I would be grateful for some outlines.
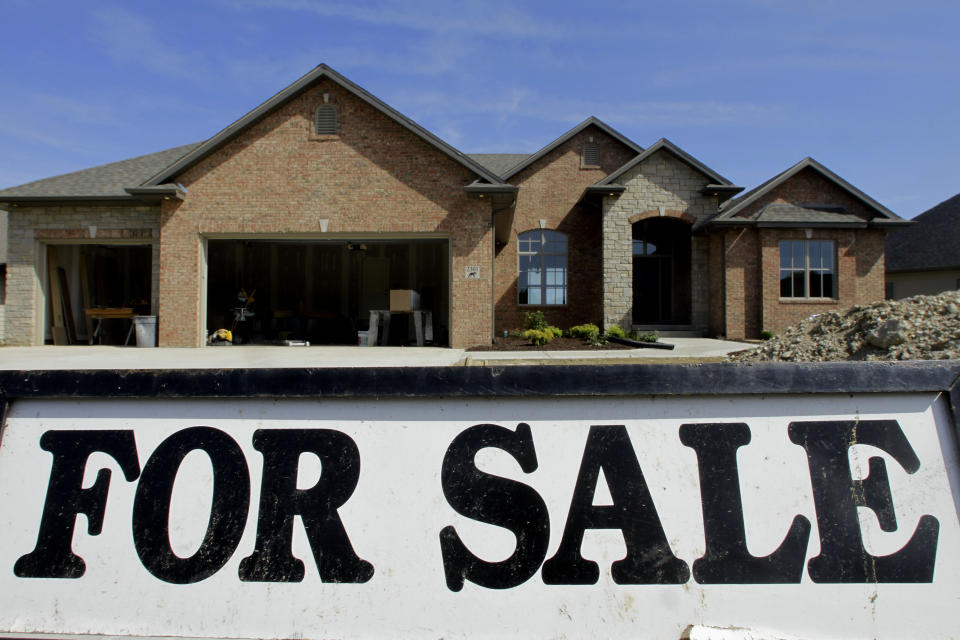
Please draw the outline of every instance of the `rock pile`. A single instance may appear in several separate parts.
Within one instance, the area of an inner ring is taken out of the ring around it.
[[[960,290],[929,296],[916,296],[902,300],[881,301],[867,306],[857,306],[841,311],[831,311],[812,316],[753,349],[732,354],[727,359],[733,362],[793,361],[808,362],[847,360],[916,360],[960,358]]]

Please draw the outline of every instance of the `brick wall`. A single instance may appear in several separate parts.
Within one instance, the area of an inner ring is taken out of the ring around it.
[[[48,244],[83,244],[140,243],[151,244],[154,263],[154,279],[151,286],[153,294],[152,307],[155,311],[158,305],[156,276],[158,263],[157,239],[159,235],[158,208],[145,206],[59,206],[55,207],[15,207],[10,210],[8,224],[9,243],[8,247],[7,292],[4,323],[5,343],[9,345],[25,346],[42,344],[45,324],[47,278],[43,272],[46,264],[45,249]]]
[[[708,259],[708,297],[709,301],[708,330],[710,336],[724,336],[726,331],[725,325],[724,258],[724,236],[713,234],[708,237],[709,254]]]
[[[717,210],[717,197],[700,195],[700,189],[709,182],[707,178],[668,151],[661,150],[622,176],[618,182],[627,186],[627,190],[619,196],[605,198],[603,220],[604,299],[604,327],[618,325],[628,330],[632,323],[633,262],[632,247],[632,224],[647,217],[659,216],[661,206],[664,215],[679,218],[691,223],[711,217]],[[692,244],[691,285],[691,320],[693,324],[706,326],[708,322],[710,296],[706,271],[707,261],[701,254],[706,248],[706,242],[696,239]]]
[[[323,238],[434,237],[449,239],[451,267],[450,340],[454,348],[489,343],[492,330],[491,272],[493,245],[492,217],[489,199],[470,198],[461,189],[477,176],[414,134],[325,78],[272,111],[232,140],[175,178],[190,191],[182,203],[168,202],[163,209],[161,227],[159,337],[161,346],[195,346],[201,343],[201,305],[202,243],[205,236],[257,237],[270,236]],[[338,136],[316,136],[313,131],[313,114],[325,95],[339,110],[341,128]],[[465,280],[464,266],[480,265],[480,279]],[[328,220],[327,232],[322,232],[320,220]]]
[[[627,162],[636,153],[595,126],[590,126],[509,180],[519,187],[510,241],[498,251],[495,264],[496,274],[495,288],[497,333],[523,327],[524,312],[542,310],[548,322],[564,329],[586,322],[601,323],[602,301],[601,210],[595,206],[577,204],[587,186],[594,184]],[[520,305],[518,301],[518,234],[539,228],[542,220],[545,228],[566,233],[568,244],[568,303],[562,306]],[[600,167],[581,167],[581,150],[591,137],[599,152]]]
[[[724,324],[727,338],[732,340],[759,337],[760,330],[760,303],[761,297],[759,264],[760,260],[759,242],[756,231],[751,229],[740,229],[723,233],[724,293]]]
[[[863,203],[824,177],[817,171],[811,168],[806,168],[776,187],[738,213],[739,217],[750,217],[765,205],[773,203],[810,204],[832,205],[845,207],[849,212],[866,219],[870,218],[873,214]]]
[[[832,299],[780,298],[779,241],[790,239],[799,240],[808,238],[807,233],[801,229],[762,229],[759,233],[761,249],[763,295],[761,328],[776,333],[812,315],[830,310],[843,309],[855,305],[863,305],[882,300],[884,295],[883,256],[883,231],[873,230],[813,229],[809,231],[809,239],[831,240],[835,243],[836,261],[837,297]],[[759,337],[754,334],[746,337]]]
[[[726,295],[724,307],[726,334],[729,339],[758,338],[763,330],[778,332],[814,314],[859,304],[867,304],[882,299],[884,294],[883,231],[872,229],[796,229],[762,228],[731,231],[724,233],[726,270],[724,274]],[[779,242],[783,239],[817,239],[834,241],[836,253],[836,298],[825,299],[780,298],[780,271]],[[841,206],[866,220],[873,213],[859,201],[812,169],[804,169],[743,210],[742,215],[750,216],[769,203],[815,204]]]

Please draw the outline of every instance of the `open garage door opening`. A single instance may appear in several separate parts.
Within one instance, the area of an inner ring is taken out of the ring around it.
[[[432,324],[432,339],[427,343],[443,346],[449,345],[449,260],[448,241],[444,239],[353,239],[347,240],[209,239],[207,245],[207,266],[206,330],[208,336],[222,329],[230,330],[235,344],[287,344],[308,342],[312,345],[357,345],[360,333],[370,330],[371,312],[390,310],[390,290],[412,290],[418,294],[420,309],[429,313]],[[412,314],[392,313],[390,334],[385,336],[381,326],[379,343],[399,346],[415,343],[414,318]]]
[[[58,345],[87,344],[133,345],[137,342],[132,328],[135,319],[153,314],[155,309],[152,247],[147,245],[99,244],[57,244],[47,246],[44,285],[47,300],[44,342]]]

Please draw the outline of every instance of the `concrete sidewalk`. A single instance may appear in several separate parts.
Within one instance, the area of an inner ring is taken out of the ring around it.
[[[751,348],[757,345],[746,343],[705,338],[675,338],[665,337],[660,342],[675,345],[673,350],[645,348],[626,350],[543,351],[538,350],[520,351],[484,351],[466,352],[465,356],[471,359],[473,363],[483,362],[496,363],[500,361],[520,361],[524,360],[541,361],[569,361],[573,363],[582,360],[633,360],[660,359],[664,360],[717,357],[721,357],[729,353]]]
[[[619,362],[655,358],[668,362],[672,358],[696,358],[715,357],[754,346],[749,344],[701,338],[668,338],[663,341],[676,345],[674,350],[642,349],[607,351],[597,350],[575,351],[491,351],[467,352],[463,350],[432,347],[364,347],[342,346],[292,347],[262,346],[237,346],[190,348],[145,348],[110,346],[82,346],[0,347],[0,370],[187,369],[392,367],[475,365],[485,364],[564,363],[574,364],[584,361],[610,360]]]

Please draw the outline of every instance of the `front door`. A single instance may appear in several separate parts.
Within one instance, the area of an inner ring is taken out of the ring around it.
[[[632,318],[634,324],[685,324],[690,322],[690,226],[682,221],[672,218],[649,218],[633,224],[633,311]]]

